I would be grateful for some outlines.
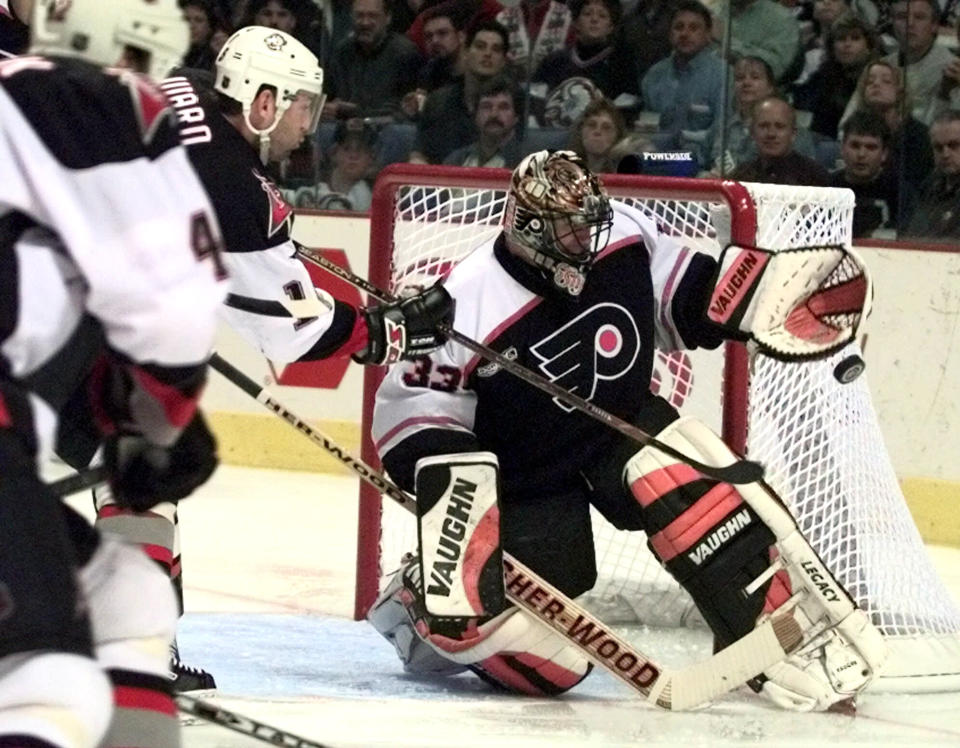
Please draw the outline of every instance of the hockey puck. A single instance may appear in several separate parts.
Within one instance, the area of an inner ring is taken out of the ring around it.
[[[865,361],[858,355],[851,355],[838,363],[835,367],[833,373],[836,380],[843,384],[848,384],[854,381],[862,374],[865,369]]]

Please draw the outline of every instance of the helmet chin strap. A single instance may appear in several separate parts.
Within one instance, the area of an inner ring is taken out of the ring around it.
[[[278,108],[273,122],[269,127],[262,129],[258,129],[251,123],[250,116],[250,107],[244,106],[244,119],[245,123],[250,130],[258,136],[259,144],[259,157],[265,167],[268,163],[269,159],[270,141],[270,136],[279,123],[283,112]]]

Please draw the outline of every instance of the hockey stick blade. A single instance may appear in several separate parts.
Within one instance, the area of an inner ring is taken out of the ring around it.
[[[329,746],[304,738],[231,711],[207,701],[197,699],[186,694],[176,694],[174,699],[178,708],[183,712],[269,744],[277,746],[286,746],[290,748],[329,748]]]
[[[444,335],[477,354],[567,405],[576,409],[643,445],[653,447],[689,465],[704,475],[720,481],[735,484],[759,482],[764,478],[764,467],[758,463],[747,460],[739,460],[725,466],[707,465],[663,443],[650,434],[562,387],[483,344],[457,331],[448,325],[442,324],[437,327]],[[326,270],[364,291],[381,302],[393,302],[393,297],[359,276],[327,259],[318,253],[298,245],[297,254],[309,262]]]
[[[789,612],[772,618],[747,635],[707,660],[674,670],[665,670],[617,635],[598,619],[506,552],[504,558],[504,582],[508,598],[542,624],[555,631],[592,661],[643,695],[650,702],[663,709],[678,710],[693,708],[728,692],[780,661],[801,643],[800,628]],[[412,513],[416,511],[416,500],[376,470],[345,452],[332,441],[286,408],[265,389],[215,353],[210,360],[211,367],[337,459],[361,478]]]

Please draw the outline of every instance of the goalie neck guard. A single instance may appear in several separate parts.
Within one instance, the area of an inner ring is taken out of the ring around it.
[[[504,227],[511,250],[549,275],[557,288],[573,296],[580,295],[587,272],[606,242],[612,222],[612,212],[608,196],[596,176],[592,174],[578,155],[571,151],[539,151],[526,157],[514,171],[511,180],[504,220]]]

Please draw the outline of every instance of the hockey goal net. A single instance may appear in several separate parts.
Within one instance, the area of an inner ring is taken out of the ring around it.
[[[716,351],[657,354],[652,386],[684,413],[697,416],[724,436],[728,444],[766,466],[768,482],[784,497],[806,535],[829,567],[888,639],[892,654],[878,686],[903,691],[960,690],[960,613],[933,568],[906,505],[883,442],[865,376],[841,385],[833,375],[835,365],[859,350],[856,342],[829,361],[785,364],[760,355],[750,357],[743,345],[729,344]],[[725,181],[609,175],[602,180],[612,196],[637,207],[655,220],[662,234],[716,256],[726,241],[777,249],[827,243],[850,243],[853,194],[847,190],[740,183]],[[497,233],[505,205],[509,171],[393,165],[379,174],[372,204],[369,276],[374,284],[395,293],[407,286],[428,284],[444,274],[476,246]],[[690,599],[647,551],[644,534],[618,532],[594,512],[599,581],[581,602],[609,623],[641,623],[654,626],[703,625]],[[414,517],[365,485],[361,488],[356,615],[362,617],[376,596],[384,574],[396,568],[402,554],[417,545]],[[363,459],[379,465],[369,436],[374,396],[383,371],[367,367],[364,389]]]

